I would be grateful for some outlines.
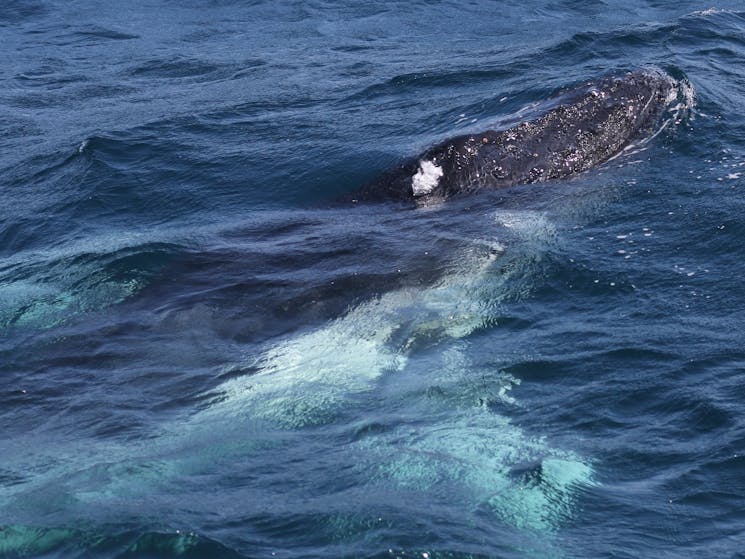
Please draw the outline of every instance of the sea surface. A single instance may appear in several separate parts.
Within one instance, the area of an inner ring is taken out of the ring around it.
[[[389,1],[3,0],[0,17],[0,557],[171,558],[620,558],[745,557],[745,7],[740,0],[623,0]],[[666,109],[655,135],[606,165],[570,179],[454,198],[426,208],[339,201],[402,159],[452,135],[512,125],[540,114],[549,98],[586,80],[646,67],[660,69],[677,81],[680,102]]]

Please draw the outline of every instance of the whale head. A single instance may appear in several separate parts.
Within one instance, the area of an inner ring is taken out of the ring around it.
[[[586,82],[561,93],[545,102],[543,115],[504,130],[489,130],[453,137],[430,148],[418,157],[407,159],[352,195],[353,200],[399,200],[413,202],[420,206],[484,188],[500,189],[516,185],[556,180],[584,172],[609,160],[640,140],[653,137],[663,111],[677,95],[676,82],[662,70],[645,69]]]

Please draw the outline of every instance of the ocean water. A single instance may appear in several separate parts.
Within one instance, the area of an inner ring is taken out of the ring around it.
[[[745,250],[745,9],[740,1],[562,0],[439,2],[100,1],[6,0],[1,9],[0,166],[0,557],[381,558],[744,557],[745,549]],[[417,210],[394,204],[346,205],[338,200],[400,160],[452,135],[511,125],[540,113],[542,101],[580,81],[642,67],[660,68],[677,80],[682,94],[654,137],[630,153],[570,180],[485,192]]]

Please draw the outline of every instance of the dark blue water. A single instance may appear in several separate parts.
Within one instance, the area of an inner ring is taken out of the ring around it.
[[[528,2],[231,2],[5,0],[1,10],[0,143],[0,557],[668,557],[742,557],[745,539],[745,244],[745,13],[740,2],[532,0]],[[401,159],[451,135],[514,123],[539,111],[542,100],[583,80],[645,66],[661,68],[690,95],[643,148],[571,180],[483,193],[417,211],[387,204],[348,207],[335,201]]]

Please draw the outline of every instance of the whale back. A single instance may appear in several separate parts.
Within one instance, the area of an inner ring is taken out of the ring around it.
[[[590,169],[617,155],[634,141],[652,133],[673,90],[674,83],[670,77],[660,71],[644,70],[587,82],[560,95],[551,102],[552,108],[535,120],[527,121],[505,130],[491,130],[453,137],[428,149],[418,157],[407,159],[352,195],[353,200],[417,200],[440,199],[485,188],[500,188],[564,178]]]

